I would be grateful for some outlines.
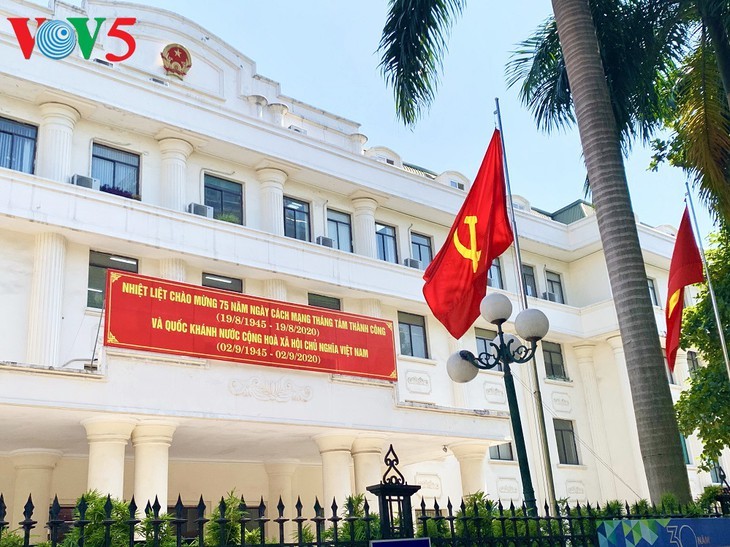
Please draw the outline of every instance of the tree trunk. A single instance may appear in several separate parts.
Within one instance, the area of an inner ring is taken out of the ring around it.
[[[691,500],[688,477],[684,461],[653,308],[650,301],[646,274],[628,189],[619,138],[588,0],[552,0],[554,12],[571,88],[582,145],[624,349],[643,461],[652,500],[658,504],[663,493],[672,492],[683,505]]]

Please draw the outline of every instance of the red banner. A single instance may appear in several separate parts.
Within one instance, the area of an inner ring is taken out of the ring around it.
[[[129,273],[109,270],[107,277],[105,316],[105,345],[147,351],[306,370],[353,375],[395,381],[396,371],[393,322],[309,306],[276,301]]]

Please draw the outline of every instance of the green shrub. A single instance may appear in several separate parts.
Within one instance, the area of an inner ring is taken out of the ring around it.
[[[106,512],[107,496],[103,496],[97,491],[91,491],[84,494],[77,502],[73,515],[74,520],[80,520],[79,505],[83,499],[87,505],[84,519],[90,522],[84,528],[84,547],[103,547],[105,536],[105,527],[103,522],[106,518]],[[114,522],[110,526],[111,547],[127,547],[129,539],[129,526],[127,522],[129,518],[129,506],[126,502],[111,498],[111,518]],[[78,547],[81,533],[80,528],[74,526],[67,533],[62,543],[62,547]]]

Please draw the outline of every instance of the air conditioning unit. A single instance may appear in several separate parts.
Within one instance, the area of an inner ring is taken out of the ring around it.
[[[411,258],[405,258],[404,260],[404,264],[405,266],[417,269],[421,269],[421,263],[419,260]]]
[[[323,236],[318,236],[316,239],[316,243],[323,246],[331,248],[334,248],[334,240],[331,238]]]
[[[188,206],[188,212],[193,214],[210,218],[213,218],[214,214],[214,209],[213,207],[197,203],[190,203]]]
[[[100,190],[100,180],[92,177],[76,174],[71,177],[71,184],[95,190]]]
[[[553,302],[557,302],[558,300],[556,293],[548,292],[544,292],[542,296],[543,299]]]

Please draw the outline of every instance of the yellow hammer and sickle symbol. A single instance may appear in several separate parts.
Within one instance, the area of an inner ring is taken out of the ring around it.
[[[478,220],[476,216],[466,216],[464,219],[464,223],[469,225],[469,247],[464,246],[458,238],[458,230],[454,231],[453,240],[454,244],[457,250],[463,257],[472,261],[473,272],[476,273],[479,261],[481,255],[481,251],[477,249],[476,234],[476,224]]]

